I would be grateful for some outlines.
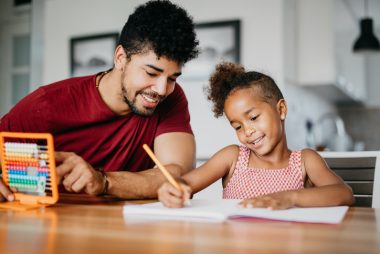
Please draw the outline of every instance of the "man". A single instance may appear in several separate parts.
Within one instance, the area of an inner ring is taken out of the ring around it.
[[[128,20],[121,33],[118,45],[114,54],[114,69],[92,76],[72,78],[41,87],[21,100],[12,110],[1,119],[0,131],[37,132],[48,132],[54,134],[56,154],[58,180],[68,192],[84,192],[91,195],[109,194],[126,199],[155,198],[157,189],[165,179],[141,147],[145,143],[153,148],[157,157],[174,176],[179,176],[193,168],[195,153],[195,143],[190,124],[190,119],[186,97],[176,80],[181,74],[182,65],[197,55],[197,42],[192,20],[183,9],[167,1],[151,1],[138,7]],[[0,199],[14,200],[11,193],[0,181]]]

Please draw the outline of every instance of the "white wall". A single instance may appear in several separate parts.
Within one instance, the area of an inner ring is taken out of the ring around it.
[[[222,20],[238,18],[242,20],[242,61],[247,67],[268,70],[277,78],[281,79],[283,75],[282,70],[282,1],[274,0],[265,1],[255,0],[238,0],[234,1],[224,0],[194,0],[190,1],[184,0],[173,1],[184,7],[194,18],[194,22],[200,22]],[[115,0],[111,1],[103,0],[45,0],[46,5],[45,32],[45,48],[44,81],[48,82],[67,77],[69,73],[69,38],[74,36],[114,31],[120,31],[128,16],[138,4],[146,2],[139,0]]]
[[[45,50],[44,55],[43,78],[43,83],[49,83],[57,80],[64,79],[70,76],[70,70],[69,43],[71,37],[89,35],[110,32],[119,32],[126,21],[129,14],[133,12],[135,6],[144,1],[122,0],[115,0],[111,1],[101,0],[45,0],[45,13],[44,40]]]

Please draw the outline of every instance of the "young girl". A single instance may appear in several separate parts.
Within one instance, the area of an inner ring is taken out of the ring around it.
[[[245,199],[239,204],[243,207],[266,207],[270,209],[286,209],[292,207],[351,205],[354,200],[352,191],[337,175],[332,172],[318,153],[310,149],[304,149],[300,151],[291,151],[288,147],[285,133],[284,124],[287,112],[287,106],[282,94],[273,79],[261,73],[252,71],[246,73],[242,66],[231,63],[224,63],[217,66],[215,71],[210,79],[210,86],[208,90],[208,99],[213,102],[213,111],[216,117],[225,114],[242,145],[230,145],[220,150],[209,160],[201,166],[185,175],[180,179],[183,192],[179,191],[168,183],[163,184],[158,191],[159,199],[166,207],[183,207],[186,200],[190,198],[191,194],[200,191],[219,179],[223,178],[223,199]]]

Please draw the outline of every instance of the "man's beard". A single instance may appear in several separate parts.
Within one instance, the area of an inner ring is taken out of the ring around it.
[[[136,95],[133,100],[128,98],[128,93],[125,87],[122,84],[122,96],[124,101],[129,107],[129,108],[134,114],[145,117],[153,115],[155,110],[159,103],[160,103],[166,98],[165,96],[161,96],[155,93],[146,93],[145,94],[149,95],[149,96],[158,98],[159,100],[159,102],[156,107],[152,108],[142,107],[144,108],[143,110],[139,109],[136,105],[136,99],[139,94],[144,94],[144,93],[143,91],[138,91],[136,94]]]

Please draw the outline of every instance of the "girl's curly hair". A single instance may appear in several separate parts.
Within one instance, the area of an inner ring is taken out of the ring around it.
[[[150,1],[136,8],[133,14],[130,15],[122,30],[119,40],[119,45],[123,46],[126,52],[128,60],[132,55],[142,53],[149,50],[153,50],[158,57],[164,56],[181,64],[183,64],[199,55],[197,47],[199,43],[196,36],[192,19],[184,9],[166,0]]]
[[[280,90],[272,78],[262,73],[253,71],[246,72],[243,66],[239,64],[224,62],[225,63],[218,64],[214,72],[209,79],[209,87],[206,89],[207,97],[213,104],[214,117],[219,117],[223,115],[224,111],[224,105],[227,98],[231,93],[239,89],[243,89],[251,87],[255,89],[259,96],[265,101],[275,106],[279,100],[284,98]]]

